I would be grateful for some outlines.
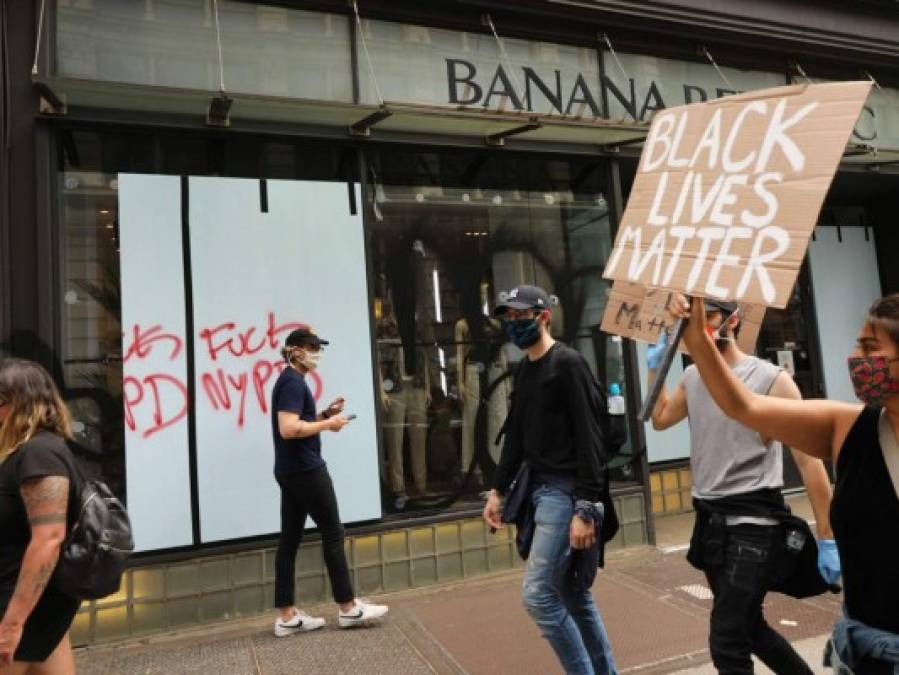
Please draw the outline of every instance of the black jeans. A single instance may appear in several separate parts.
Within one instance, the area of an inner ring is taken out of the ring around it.
[[[295,603],[295,560],[302,537],[307,515],[311,517],[321,533],[323,552],[334,599],[338,603],[350,602],[355,598],[344,549],[344,529],[339,517],[337,501],[331,478],[325,466],[308,472],[275,475],[281,490],[281,531],[275,564],[275,607],[289,607]]]
[[[753,674],[751,654],[755,654],[770,670],[783,675],[812,675],[812,671],[785,638],[771,628],[763,616],[762,603],[778,563],[778,559],[783,548],[783,531],[781,527],[747,524],[727,527],[724,563],[706,570],[706,576],[714,596],[709,643],[713,663],[720,674]]]

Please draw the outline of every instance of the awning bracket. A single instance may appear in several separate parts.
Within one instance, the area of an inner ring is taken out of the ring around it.
[[[538,129],[544,126],[538,121],[535,120],[523,125],[485,136],[485,143],[490,146],[499,147],[505,145],[505,139],[509,137]]]
[[[603,146],[603,150],[609,152],[618,152],[622,147],[639,144],[645,142],[646,138],[646,134],[629,139],[606,144]]]
[[[32,88],[38,95],[40,99],[39,104],[39,113],[49,115],[66,115],[68,111],[64,96],[62,98],[55,93],[46,83],[35,77],[32,77]]]
[[[230,127],[230,110],[235,99],[228,97],[224,91],[220,91],[218,96],[211,97],[206,117],[206,125],[214,127],[226,128]]]
[[[876,154],[876,148],[866,144],[849,144],[843,154],[843,158],[863,156],[874,153]]]
[[[372,127],[390,117],[393,113],[385,107],[382,108],[370,114],[364,118],[356,122],[349,126],[349,135],[356,136],[366,137],[370,136]]]

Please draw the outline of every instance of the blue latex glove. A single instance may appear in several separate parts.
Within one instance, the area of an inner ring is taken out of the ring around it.
[[[649,347],[647,351],[647,365],[650,370],[657,370],[661,367],[664,355],[667,348],[668,340],[667,332],[663,331],[660,335],[657,343]]]
[[[819,571],[823,579],[829,584],[836,584],[841,576],[841,564],[836,543],[833,539],[818,540],[818,559],[817,563]]]

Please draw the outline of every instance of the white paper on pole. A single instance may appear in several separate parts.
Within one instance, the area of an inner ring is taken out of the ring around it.
[[[307,323],[332,344],[324,350],[319,369],[306,379],[319,397],[320,408],[338,396],[346,397],[346,411],[358,417],[340,432],[322,434],[323,453],[334,481],[342,520],[347,523],[381,517],[364,238],[361,213],[352,214],[346,183],[267,180],[267,212],[262,211],[260,180],[192,177],[189,182],[189,219],[195,341],[197,455],[201,540],[207,542],[271,533],[279,530],[279,490],[274,479],[270,397],[280,359],[279,350],[290,328]],[[359,186],[354,184],[355,204],[362,204]]]
[[[127,505],[132,522],[137,550],[141,551],[180,546],[192,543],[188,444],[186,322],[180,202],[180,178],[169,176],[120,174],[118,178],[122,324],[123,384]]]

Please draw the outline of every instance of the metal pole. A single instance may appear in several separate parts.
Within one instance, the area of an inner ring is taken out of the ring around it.
[[[683,319],[678,319],[673,328],[662,363],[656,374],[656,378],[642,405],[637,417],[639,421],[646,422],[651,418],[652,412],[659,397],[683,336],[688,323]]]

